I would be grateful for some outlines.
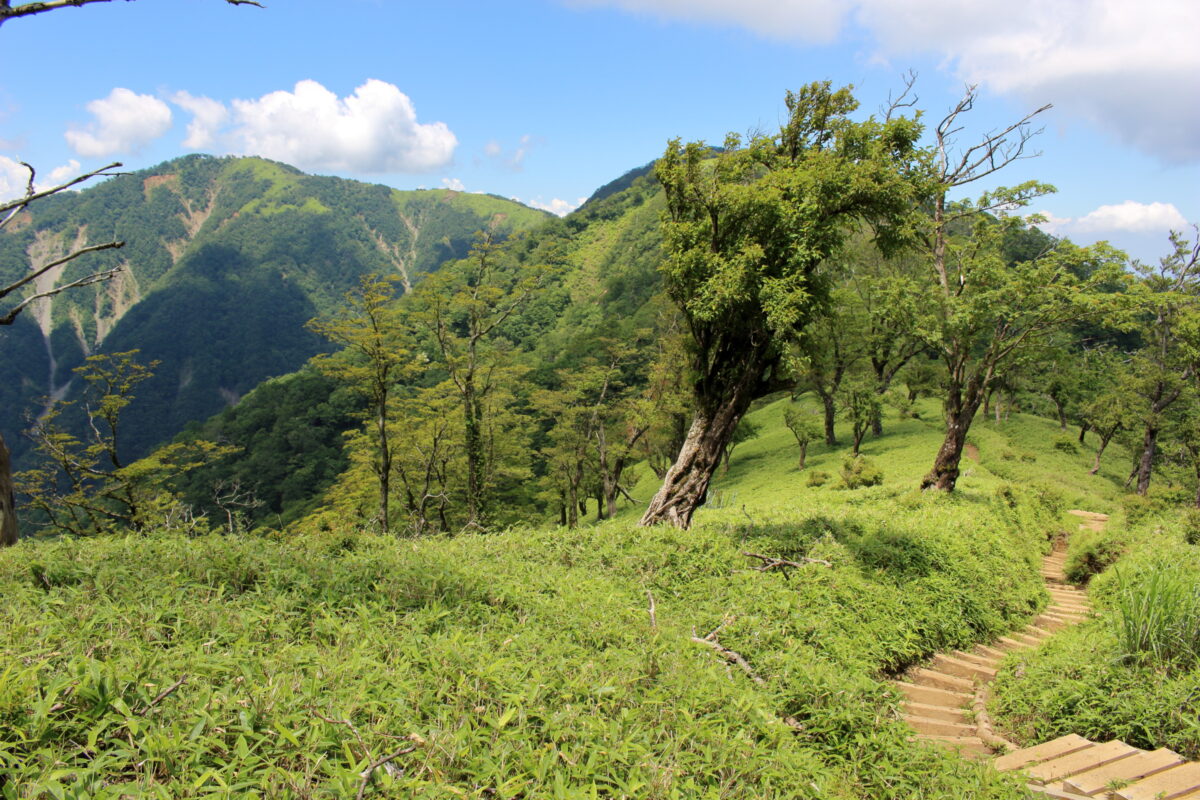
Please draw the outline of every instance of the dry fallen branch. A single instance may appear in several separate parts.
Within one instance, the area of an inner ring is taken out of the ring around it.
[[[378,769],[383,768],[395,777],[399,771],[389,764],[396,758],[414,751],[426,741],[417,734],[411,734],[404,738],[412,744],[403,745],[385,756],[376,759],[365,743],[357,727],[349,719],[336,719],[326,716],[314,708],[310,707],[310,711],[314,716],[328,724],[345,726],[351,730],[355,737],[361,750],[361,758],[369,760],[370,764],[359,774],[360,781],[356,799],[362,800],[374,773]]]
[[[789,568],[800,568],[808,564],[819,564],[828,567],[834,566],[831,562],[821,559],[806,557],[801,557],[801,561],[795,561],[753,553],[743,551],[742,554],[748,557],[762,560],[762,565],[752,568],[757,571],[764,572],[774,569],[780,569],[785,571]]]
[[[742,655],[722,645],[714,639],[693,636],[691,640],[705,645],[715,650],[724,658],[740,667],[752,681],[761,686],[766,686],[766,681],[757,674]]]
[[[180,679],[170,686],[163,690],[150,701],[144,708],[140,709],[137,713],[144,714],[151,710],[185,684],[188,679],[188,675],[184,675]]]
[[[656,604],[652,592],[647,589],[648,603],[648,611],[651,629],[657,632],[656,608]]]

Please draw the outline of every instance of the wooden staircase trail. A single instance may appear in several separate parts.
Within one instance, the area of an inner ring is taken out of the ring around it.
[[[1188,762],[1169,750],[1144,751],[1119,741],[1097,744],[1073,734],[1023,750],[993,733],[985,708],[988,686],[996,674],[998,663],[1007,652],[1036,646],[1058,629],[1085,619],[1092,609],[1086,593],[1069,585],[1064,574],[1065,547],[1060,544],[1043,562],[1041,572],[1051,597],[1051,603],[1028,627],[1000,638],[990,646],[981,645],[969,650],[936,655],[927,666],[910,669],[895,685],[905,694],[902,716],[919,738],[956,750],[966,757],[987,757],[998,751],[1003,754],[993,764],[999,771],[1020,770],[1030,779],[1029,789],[1063,800],[1102,798],[1117,800],[1200,800],[1200,763]],[[1076,510],[1067,512],[1082,519],[1080,528],[1102,530],[1108,515]]]

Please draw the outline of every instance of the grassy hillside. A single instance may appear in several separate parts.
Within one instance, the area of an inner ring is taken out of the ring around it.
[[[978,641],[1020,626],[1047,601],[1035,567],[1069,504],[1105,510],[1115,501],[1110,476],[1085,477],[1086,456],[1055,449],[1051,423],[1021,416],[977,430],[978,459],[951,498],[913,492],[940,439],[932,404],[922,408],[923,420],[888,420],[886,436],[868,443],[866,453],[885,473],[882,486],[856,490],[836,489],[844,451],[815,447],[808,470],[832,474],[825,486],[809,487],[781,418],[784,398],[754,412],[762,435],[741,445],[692,531],[637,528],[632,507],[621,518],[577,529],[521,528],[484,536],[399,541],[356,534],[349,525],[304,538],[153,536],[85,541],[26,541],[0,554],[0,587],[10,606],[0,626],[7,672],[0,684],[0,755],[7,797],[346,797],[365,787],[366,797],[743,798],[1026,797],[1013,780],[910,741],[883,678],[935,651]],[[761,572],[748,552],[793,560],[820,559],[794,570]],[[653,483],[646,475],[634,493],[645,499]],[[406,751],[373,771],[368,766],[398,750]],[[742,656],[746,671],[717,650]]]

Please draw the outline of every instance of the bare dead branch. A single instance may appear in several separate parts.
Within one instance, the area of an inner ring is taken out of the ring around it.
[[[828,567],[834,566],[831,562],[816,558],[802,557],[800,562],[742,551],[744,556],[761,560],[763,564],[757,567],[753,567],[756,571],[765,572],[775,569],[783,570],[786,576],[786,570],[790,568],[800,568],[808,564],[819,564]]]
[[[72,252],[65,256],[53,261],[30,273],[23,278],[5,287],[0,287],[0,299],[30,283],[55,268],[84,255],[110,249],[118,249],[124,246],[124,241],[111,241],[101,244],[88,246]]]
[[[915,70],[909,69],[907,73],[902,76],[903,90],[895,97],[889,92],[887,108],[882,109],[885,121],[890,121],[895,113],[901,109],[914,107],[919,100],[918,96],[912,92],[918,76]]]
[[[22,197],[17,199],[0,203],[0,214],[7,214],[0,227],[7,223],[12,216],[21,209],[38,200],[64,191],[78,184],[96,177],[110,177],[120,174],[112,171],[124,165],[120,162],[114,162],[105,166],[80,175],[66,182],[37,192],[34,187],[34,168],[25,162],[21,162],[30,172],[26,194]]]
[[[747,660],[740,654],[722,645],[714,639],[692,636],[691,640],[700,643],[713,649],[729,662],[737,665],[755,684],[766,687],[766,681],[755,672]]]
[[[957,118],[973,108],[978,86],[969,85],[956,105],[934,129],[942,184],[948,187],[961,186],[984,178],[1019,160],[1035,157],[1041,153],[1025,153],[1030,140],[1041,133],[1042,129],[1032,130],[1030,124],[1035,117],[1051,108],[1053,104],[1046,104],[1000,130],[986,134],[981,141],[961,151],[952,166],[950,153],[954,136],[964,128],[957,125]]]
[[[184,674],[180,679],[170,686],[163,690],[157,695],[142,709],[137,713],[145,714],[171,695],[185,684],[188,680],[188,676]]]
[[[654,597],[651,591],[647,589],[648,605],[648,614],[652,631],[657,631],[656,609],[656,605]]]
[[[35,300],[53,296],[71,289],[89,285],[111,279],[124,268],[119,267],[113,269],[93,274],[51,290],[33,295],[24,299],[6,314],[0,318],[0,325],[11,325],[23,309]],[[6,290],[0,290],[0,298],[9,292]]]
[[[363,758],[372,758],[371,754],[356,726],[349,719],[340,720],[331,718],[326,716],[314,708],[310,707],[310,711],[314,716],[328,724],[346,726],[354,735],[360,747]]]
[[[410,744],[399,747],[391,753],[375,761],[360,774],[360,785],[356,796],[357,800],[361,800],[364,796],[367,787],[375,770],[389,764],[389,762],[402,755],[413,752],[418,748],[415,744]]]
[[[11,0],[0,1],[0,26],[9,19],[34,15],[70,7],[79,7],[94,3],[109,2],[113,0],[42,0],[38,2],[28,2],[15,7],[11,7]],[[232,6],[247,5],[264,8],[261,2],[254,0],[224,0]]]

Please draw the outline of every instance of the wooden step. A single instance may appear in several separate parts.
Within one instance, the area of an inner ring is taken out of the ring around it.
[[[961,737],[933,736],[920,736],[921,741],[925,741],[957,751],[962,755],[991,756],[993,751],[980,738],[973,736]]]
[[[944,654],[939,654],[931,661],[931,668],[941,672],[970,680],[990,681],[996,677],[996,669],[987,667]]]
[[[997,662],[1002,659],[1008,653],[1004,650],[1003,650],[983,645],[977,645],[972,651],[981,656],[988,658],[994,658]]]
[[[998,641],[1004,645],[1009,649],[1014,650],[1027,649],[1041,643],[1033,639],[1026,640],[1024,637],[1021,639],[1006,636],[1000,637]]]
[[[911,716],[944,721],[964,725],[968,723],[965,711],[962,707],[952,707],[908,701],[904,701],[902,705],[903,712],[906,717]]]
[[[1051,741],[1016,751],[1000,757],[994,763],[994,767],[1000,771],[1009,771],[1023,768],[1027,766],[1080,751],[1094,746],[1092,742],[1075,734],[1068,734]]]
[[[1083,795],[1089,796],[1104,793],[1109,786],[1117,782],[1129,783],[1183,763],[1183,759],[1175,753],[1164,748],[1150,752],[1142,751],[1132,757],[1120,760],[1107,765],[1073,775],[1064,781],[1064,789]]]
[[[893,684],[901,689],[910,702],[920,703],[937,706],[959,708],[964,707],[972,700],[973,695],[969,693],[964,693],[926,685],[920,685],[902,681],[898,681]]]
[[[974,684],[969,680],[924,668],[915,668],[909,671],[911,683],[972,695],[974,691]]]
[[[995,669],[997,665],[1003,657],[1002,653],[996,656],[985,656],[977,653],[954,650],[949,655],[957,659],[993,669]]]
[[[1190,762],[1178,766],[1172,767],[1145,778],[1138,780],[1128,786],[1113,791],[1111,796],[1120,800],[1170,800],[1194,793],[1200,793],[1200,763]]]
[[[906,714],[902,717],[906,724],[919,734],[938,736],[959,737],[974,737],[977,732],[974,725],[956,723],[938,719],[918,716],[911,716]]]
[[[1114,740],[1032,765],[1023,769],[1033,782],[1043,784],[1066,778],[1080,772],[1099,767],[1136,755],[1142,751],[1118,740]]]

